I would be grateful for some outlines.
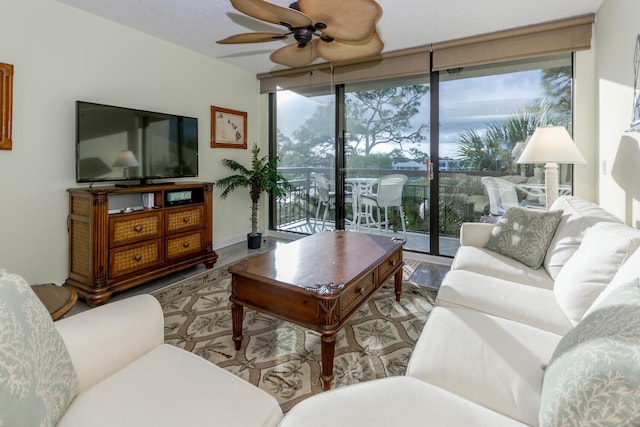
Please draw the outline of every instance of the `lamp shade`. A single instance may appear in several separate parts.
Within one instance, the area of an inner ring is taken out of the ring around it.
[[[134,155],[132,151],[128,150],[121,150],[118,154],[112,166],[115,167],[131,167],[140,166]]]
[[[586,163],[584,159],[564,126],[551,126],[547,127],[540,127],[536,129],[516,163],[524,163],[528,164],[537,163],[557,163],[580,164]]]

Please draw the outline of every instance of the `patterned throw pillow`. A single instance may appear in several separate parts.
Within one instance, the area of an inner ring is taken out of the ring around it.
[[[54,426],[77,394],[77,376],[66,348],[54,325],[49,313],[28,284],[23,278],[0,269],[0,426]]]
[[[508,209],[494,228],[488,242],[485,247],[506,256],[513,258],[534,269],[539,268],[543,263],[546,251],[562,216],[562,210],[547,211],[517,207],[513,207]]]
[[[554,426],[623,426],[640,425],[640,280],[636,279],[615,289],[604,299],[575,327],[564,336],[558,345],[545,372],[542,390],[539,423],[541,427]]]

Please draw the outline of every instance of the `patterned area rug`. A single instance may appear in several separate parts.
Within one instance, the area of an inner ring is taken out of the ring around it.
[[[165,341],[199,355],[275,396],[278,400],[284,412],[303,399],[321,391],[320,368],[320,334],[248,309],[244,310],[242,350],[235,352],[232,336],[231,309],[229,299],[231,278],[225,266],[196,275],[152,293],[160,302],[165,316]],[[407,282],[420,263],[412,260],[405,260],[403,294],[400,302],[395,302],[393,281],[384,285],[337,334],[334,363],[334,388],[367,380],[404,374],[413,348],[433,307],[436,291]]]

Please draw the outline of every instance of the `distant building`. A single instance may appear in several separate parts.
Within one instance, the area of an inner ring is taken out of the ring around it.
[[[393,165],[393,169],[398,170],[422,170],[426,171],[426,165],[425,163],[421,163],[414,161],[410,161],[406,162],[402,162],[394,163]]]
[[[460,164],[462,160],[458,159],[450,159],[446,158],[444,159],[440,159],[439,162],[439,170],[449,171],[454,170],[460,170],[461,168]]]

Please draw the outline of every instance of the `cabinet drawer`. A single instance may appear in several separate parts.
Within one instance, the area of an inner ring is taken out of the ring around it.
[[[166,227],[167,233],[174,233],[186,231],[188,230],[202,227],[204,223],[204,210],[202,205],[187,208],[168,211],[166,214]]]
[[[341,299],[341,317],[343,317],[349,313],[362,302],[368,298],[370,294],[374,292],[376,288],[374,271],[371,271],[354,286],[352,286],[348,293],[344,294]]]
[[[401,248],[394,253],[388,259],[378,267],[378,273],[379,281],[386,280],[391,274],[402,262],[402,252]]]
[[[110,247],[115,247],[127,244],[158,238],[162,236],[162,212],[151,212],[137,215],[128,215],[109,218],[109,233]]]
[[[129,246],[112,250],[109,255],[109,269],[111,278],[121,276],[145,268],[162,263],[162,239],[157,239],[152,241],[141,244]]]
[[[173,237],[167,239],[166,248],[166,259],[168,260],[188,255],[201,250],[202,248],[202,232],[197,232]]]

